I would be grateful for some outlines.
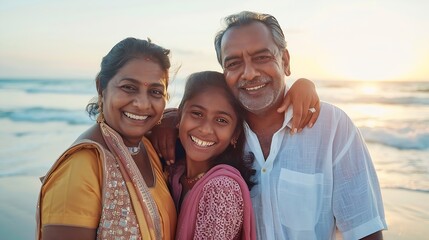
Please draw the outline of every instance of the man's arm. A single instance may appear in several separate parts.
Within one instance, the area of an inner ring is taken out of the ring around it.
[[[293,113],[291,133],[292,134],[303,131],[302,130],[305,126],[312,127],[316,121],[319,115],[320,111],[320,101],[317,93],[316,88],[313,82],[309,80],[304,78],[300,78],[293,84],[287,93],[285,97],[282,106],[276,111],[281,112],[285,112],[292,103],[293,109]],[[314,108],[315,111],[310,111],[309,108]]]
[[[293,105],[292,134],[301,131],[305,126],[312,127],[318,118],[320,111],[320,102],[313,82],[307,79],[301,78],[296,81],[291,87],[285,97],[282,106],[278,110],[278,112],[284,112],[291,104]],[[175,146],[178,135],[178,131],[177,127],[178,121],[178,112],[176,108],[169,108],[164,111],[164,114],[160,124],[153,127],[151,131],[146,135],[161,158],[165,159],[167,166],[175,162]],[[314,108],[315,112],[308,111],[310,108]]]
[[[171,165],[175,160],[175,149],[176,141],[178,137],[178,132],[177,125],[179,121],[178,110],[175,108],[169,108],[165,110],[160,124],[154,126],[151,130],[146,136],[151,142],[154,148],[160,157],[164,159],[167,165]]]

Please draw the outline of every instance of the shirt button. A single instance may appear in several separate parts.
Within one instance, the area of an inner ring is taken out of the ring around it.
[[[262,172],[265,173],[266,171],[265,167],[264,169],[263,167]]]

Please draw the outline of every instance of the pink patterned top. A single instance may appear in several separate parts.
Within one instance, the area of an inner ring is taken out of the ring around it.
[[[195,230],[194,239],[238,239],[243,221],[243,199],[241,190],[239,184],[231,178],[222,176],[211,179],[208,183],[204,185],[202,196],[198,204],[197,220]]]
[[[181,207],[179,205],[182,188],[180,182],[180,178],[185,170],[185,166],[181,165],[175,167],[170,176],[171,191],[177,208],[180,209],[178,225],[177,226],[176,239],[255,239],[254,230],[254,219],[248,187],[238,171],[230,166],[221,164],[208,171],[195,185],[187,194],[184,198]]]

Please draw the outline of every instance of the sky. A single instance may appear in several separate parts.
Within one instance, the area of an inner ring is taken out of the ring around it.
[[[318,1],[300,0],[271,0],[267,1],[243,0],[218,0],[214,1],[196,0],[126,0],[122,1],[52,0],[0,0],[0,78],[93,79],[99,70],[101,60],[115,44],[126,37],[147,38],[164,47],[171,49],[173,70],[177,70],[177,77],[184,77],[195,71],[210,70],[222,71],[216,60],[213,42],[215,34],[221,27],[222,17],[245,10],[269,13],[276,17],[284,30],[291,58],[292,79],[304,77],[314,80],[363,80],[367,81],[394,80],[429,81],[429,0],[363,0],[355,1],[333,0]]]

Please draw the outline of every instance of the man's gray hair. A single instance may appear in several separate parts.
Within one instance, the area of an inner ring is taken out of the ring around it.
[[[218,61],[223,68],[222,64],[221,47],[222,39],[226,31],[234,27],[238,27],[248,25],[254,22],[260,22],[267,26],[271,33],[274,41],[280,51],[286,50],[286,42],[284,34],[276,18],[270,14],[266,14],[254,12],[246,11],[242,11],[242,12],[235,14],[230,15],[224,18],[224,22],[226,26],[216,34],[214,43]]]

